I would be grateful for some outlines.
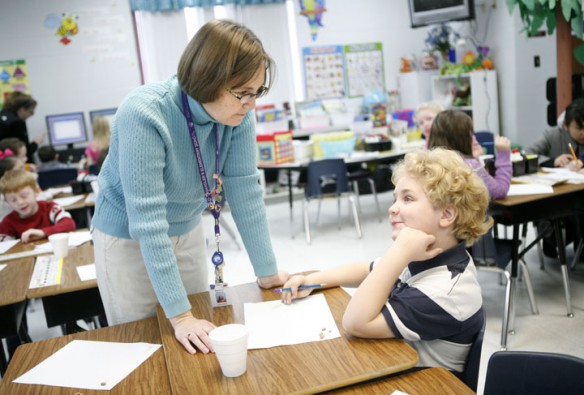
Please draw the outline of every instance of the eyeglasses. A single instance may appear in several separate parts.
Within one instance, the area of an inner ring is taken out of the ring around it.
[[[267,93],[267,87],[263,86],[261,86],[255,94],[251,93],[236,93],[229,89],[230,88],[225,88],[226,91],[241,102],[241,104],[247,104],[251,102],[252,100],[257,99],[261,97]]]

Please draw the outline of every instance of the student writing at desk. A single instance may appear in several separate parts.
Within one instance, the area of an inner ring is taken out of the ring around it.
[[[0,237],[3,239],[7,237],[19,238],[25,243],[45,238],[52,234],[73,231],[77,227],[70,214],[64,210],[56,203],[47,201],[37,201],[37,197],[40,192],[35,175],[23,169],[7,171],[0,180],[0,192],[4,197],[13,210],[0,223]]]
[[[255,34],[236,22],[215,20],[202,26],[187,46],[180,60],[177,74],[165,81],[140,87],[128,95],[118,108],[112,124],[111,142],[108,155],[99,173],[99,189],[93,221],[97,280],[109,324],[117,324],[154,316],[159,302],[173,326],[177,340],[191,353],[196,353],[195,346],[205,354],[212,349],[208,335],[215,324],[193,317],[187,295],[209,290],[206,244],[201,215],[208,208],[215,217],[214,233],[220,237],[219,214],[225,198],[229,201],[231,211],[248,253],[260,286],[268,288],[281,284],[289,278],[286,272],[279,272],[271,243],[256,163],[256,147],[253,109],[257,98],[265,94],[271,85],[275,65]],[[212,258],[216,268],[216,282],[222,283],[222,253],[218,249]]]
[[[481,291],[473,261],[465,247],[471,244],[490,227],[492,220],[484,221],[490,199],[484,184],[453,150],[437,149],[408,153],[394,171],[391,181],[395,184],[394,202],[389,209],[393,244],[383,256],[370,263],[357,263],[303,276],[294,276],[284,285],[292,291],[283,293],[282,298],[285,303],[291,303],[294,298],[307,296],[313,289],[298,291],[298,286],[319,283],[329,286],[359,286],[344,312],[343,327],[350,335],[366,338],[404,338],[419,352],[419,366],[436,366],[462,373],[471,346],[484,321]]]
[[[526,149],[526,153],[536,154],[547,157],[549,159],[539,164],[544,167],[567,167],[571,170],[576,171],[582,171],[582,157],[584,157],[584,99],[580,98],[571,102],[566,109],[564,119],[562,124],[544,131],[543,135],[534,143]],[[557,243],[553,232],[548,232],[546,237],[543,240],[543,251],[546,256],[553,258],[557,257]],[[566,218],[565,245],[573,241],[577,232],[576,227],[576,222],[574,217]],[[543,221],[537,225],[542,232],[547,226]],[[584,218],[581,222],[584,224]],[[573,149],[574,153],[570,150]]]

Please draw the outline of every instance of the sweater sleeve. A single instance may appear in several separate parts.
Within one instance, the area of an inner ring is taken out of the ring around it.
[[[239,126],[232,132],[232,140],[223,171],[223,179],[227,200],[243,242],[246,248],[256,276],[269,276],[277,273],[277,265],[271,242],[266,214],[256,161],[256,151],[255,130],[251,110]]]
[[[125,104],[118,109],[116,116],[116,125],[119,142],[119,160],[120,187],[124,194],[130,236],[138,242],[151,283],[167,317],[174,317],[190,309],[186,291],[182,282],[176,260],[168,234],[169,224],[167,217],[167,199],[164,182],[165,163],[167,151],[173,148],[163,137],[163,132],[168,126],[163,123],[161,115],[150,98],[131,97]]]
[[[495,199],[504,198],[507,194],[510,186],[512,169],[510,158],[510,151],[497,151],[497,158],[495,162],[495,177],[491,176],[478,160],[471,158],[465,158],[465,162],[469,164],[475,171],[478,176],[482,179],[486,186],[491,198]],[[498,158],[500,154],[502,158]]]
[[[46,236],[58,233],[64,233],[74,231],[76,227],[75,223],[70,214],[66,211],[59,205],[53,202],[49,202],[49,220],[52,225],[39,229],[44,232]]]

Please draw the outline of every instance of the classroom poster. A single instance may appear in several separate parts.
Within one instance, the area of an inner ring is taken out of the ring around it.
[[[306,96],[308,100],[313,100],[331,98],[340,98],[344,97],[346,93],[345,78],[345,72],[343,58],[343,47],[339,45],[335,46],[311,47],[303,48],[303,54],[305,74],[305,84]]]
[[[347,76],[348,96],[351,97],[366,95],[373,90],[385,92],[385,84],[382,47],[382,43],[368,43],[364,44],[344,45],[345,63]]]
[[[3,106],[5,97],[10,93],[14,91],[19,91],[31,94],[30,93],[30,87],[28,77],[28,73],[25,60],[21,59],[16,60],[10,60],[0,61],[0,110]]]

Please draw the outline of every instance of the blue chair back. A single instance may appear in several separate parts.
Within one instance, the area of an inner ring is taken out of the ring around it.
[[[474,132],[474,134],[477,140],[482,147],[486,149],[487,154],[495,155],[494,142],[494,135],[492,132],[488,131],[476,131],[478,132]]]
[[[462,381],[475,392],[477,392],[478,381],[483,342],[486,324],[486,313],[483,308],[482,312],[483,316],[483,325],[481,329],[478,333],[470,349],[465,369],[461,376]]]
[[[305,190],[306,197],[318,197],[328,193],[334,193],[338,195],[349,191],[347,171],[347,167],[343,159],[326,159],[322,160],[310,162],[307,169],[307,184]]]
[[[72,181],[76,180],[78,173],[77,169],[73,168],[66,168],[62,169],[58,169],[43,171],[38,172],[38,183],[41,189],[44,190],[50,188],[50,187],[68,185]]]
[[[568,355],[553,353],[518,351],[500,351],[493,354],[489,360],[485,382],[484,395],[514,395],[518,394],[541,395],[550,395],[576,394],[584,392],[584,359]]]

